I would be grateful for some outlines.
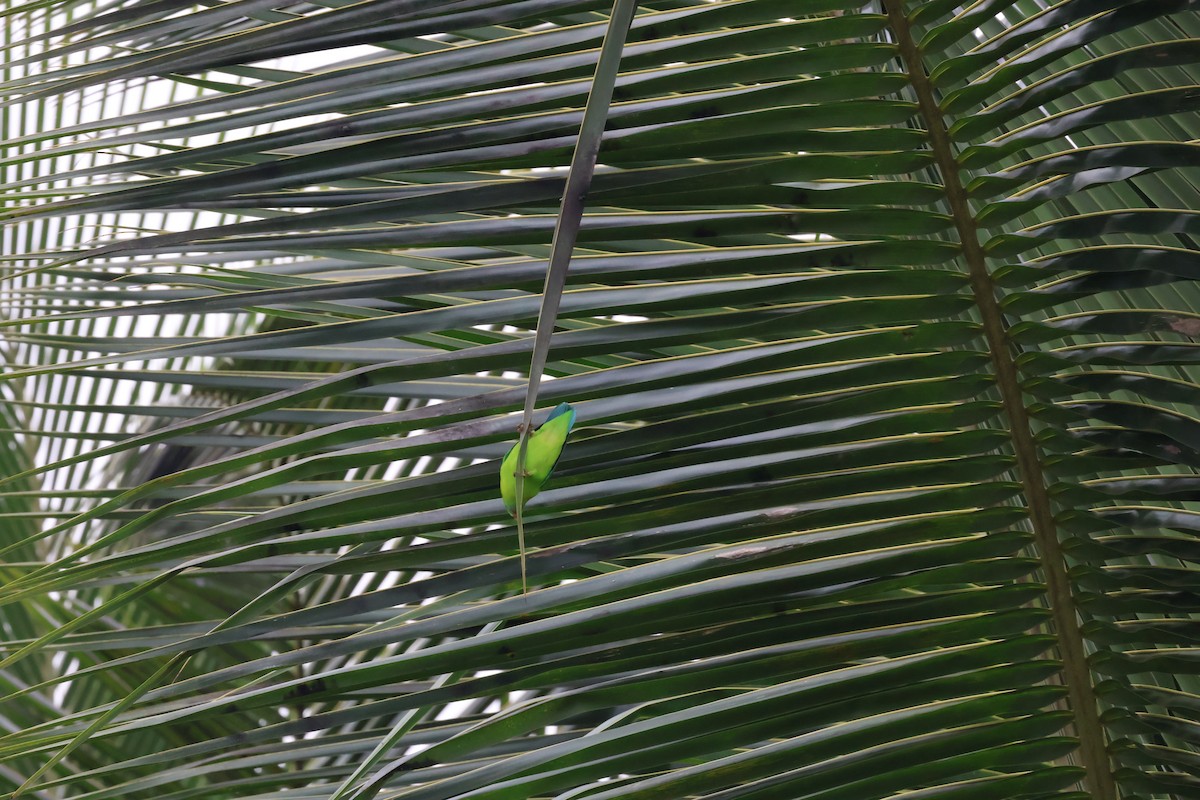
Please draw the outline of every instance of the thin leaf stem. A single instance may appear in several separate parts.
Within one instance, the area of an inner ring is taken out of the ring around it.
[[[601,47],[596,70],[588,96],[577,142],[570,166],[552,240],[551,250],[538,318],[522,420],[518,428],[518,450],[515,465],[515,499],[522,588],[522,594],[528,593],[523,516],[523,488],[528,438],[542,375],[545,368],[571,256],[581,223],[586,196],[591,184],[627,34],[637,6],[635,0],[615,0],[608,28]]]

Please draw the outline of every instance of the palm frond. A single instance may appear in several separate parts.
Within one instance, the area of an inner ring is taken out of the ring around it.
[[[580,420],[551,484],[525,509],[530,593],[522,596],[517,537],[496,491],[498,462],[516,437],[555,222],[611,3],[590,0],[310,3],[59,2],[4,8],[5,272],[3,448],[0,787],[45,798],[754,798],[1186,798],[1200,791],[1195,587],[1200,467],[1197,122],[1200,19],[1192,2],[664,0],[639,4],[624,49],[538,398],[543,407],[569,400]]]

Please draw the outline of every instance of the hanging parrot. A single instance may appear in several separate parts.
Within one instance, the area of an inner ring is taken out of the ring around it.
[[[525,466],[521,500],[522,507],[533,497],[538,494],[554,470],[576,417],[576,411],[567,403],[560,403],[545,421],[527,438]],[[516,483],[516,470],[519,446],[519,440],[504,458],[501,466],[500,485],[502,498],[506,509],[514,518],[518,518]]]

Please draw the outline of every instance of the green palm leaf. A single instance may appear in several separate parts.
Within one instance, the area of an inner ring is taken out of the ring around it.
[[[51,0],[1,6],[5,312],[0,321],[0,540],[4,642],[0,661],[0,794],[52,798],[604,798],[939,798],[1188,798],[1200,793],[1197,550],[1200,450],[1197,148],[1200,18],[1187,0],[954,0],[665,0],[638,4],[622,57],[557,316],[538,312],[557,222],[612,5],[592,0],[308,3]],[[525,509],[526,561],[495,486],[525,403],[536,328],[542,331],[539,408],[571,402],[579,423],[551,481]]]

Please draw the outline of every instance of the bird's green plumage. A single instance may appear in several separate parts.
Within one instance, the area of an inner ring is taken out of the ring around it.
[[[563,403],[556,407],[544,423],[528,436],[526,448],[524,484],[522,488],[522,506],[539,493],[553,471],[575,421],[576,412],[569,404]],[[506,454],[501,466],[500,487],[505,507],[515,518],[517,509],[515,473],[519,443]]]

